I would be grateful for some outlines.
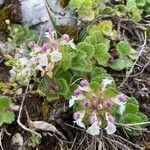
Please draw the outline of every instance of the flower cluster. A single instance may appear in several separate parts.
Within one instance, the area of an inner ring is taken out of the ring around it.
[[[68,44],[72,47],[75,48],[73,41],[72,39],[71,41],[69,35],[65,34],[59,39],[57,39],[57,35],[56,32],[50,29],[46,32],[46,42],[41,46],[38,45],[32,42],[31,41],[28,45],[28,49],[20,49],[18,53],[16,53],[14,58],[15,62],[12,69],[10,71],[11,78],[9,79],[12,81],[16,81],[20,83],[21,84],[26,84],[30,81],[31,77],[35,76],[38,71],[41,71],[41,76],[43,76],[46,74],[51,77],[52,77],[52,69],[54,68],[54,64],[58,62],[62,59],[61,46],[64,46]]]
[[[104,92],[109,85],[112,84],[113,81],[110,79],[104,79],[101,83],[99,87],[99,93],[96,95],[92,90],[88,81],[87,80],[83,80],[80,82],[80,86],[74,91],[74,95],[72,97],[69,101],[69,107],[70,107],[74,106],[74,110],[76,110],[78,111],[74,112],[73,118],[75,123],[79,126],[86,129],[86,132],[94,136],[99,134],[101,128],[105,128],[108,134],[112,134],[115,133],[116,129],[115,123],[116,121],[115,117],[111,114],[113,114],[113,107],[118,106],[118,112],[122,115],[125,109],[125,106],[127,97],[126,95],[122,93],[117,96],[110,99],[106,99],[104,95]]]

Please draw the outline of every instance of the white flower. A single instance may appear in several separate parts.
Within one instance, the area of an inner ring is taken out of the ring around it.
[[[106,113],[107,127],[105,128],[108,134],[112,134],[116,132],[116,126],[114,125],[115,121],[115,118],[111,115],[107,113]]]
[[[79,126],[83,128],[85,128],[85,126],[83,122],[82,121],[83,118],[85,114],[85,111],[77,111],[79,112],[75,112],[74,115],[74,119],[75,119],[74,123],[75,123]]]
[[[111,79],[106,79],[102,80],[101,86],[102,84],[102,89],[100,90],[104,91],[107,86],[108,85],[112,84],[113,80]]]
[[[119,111],[121,115],[124,113],[126,107],[125,103],[126,105],[126,102],[120,101],[118,97],[115,98],[111,100],[116,104],[119,105]]]
[[[75,100],[78,100],[78,98],[74,96],[72,96],[72,97],[69,101],[69,107],[72,107],[74,104]]]
[[[98,135],[100,132],[100,127],[96,124],[98,123],[94,123],[85,131],[88,133],[93,136],[96,135]]]
[[[108,120],[108,124],[106,128],[105,128],[108,134],[112,134],[116,132],[116,126],[112,123],[109,121]]]
[[[73,41],[73,39],[71,40],[66,44],[71,45],[69,46],[73,49],[76,49],[76,47]]]
[[[50,53],[51,57],[51,61],[56,62],[60,61],[62,58],[62,53],[61,53],[58,51],[54,51]]]
[[[24,57],[25,58],[20,58],[19,60],[21,64],[22,66],[23,64],[23,66],[27,64],[29,60],[28,59]]]
[[[48,60],[47,55],[42,55],[39,57],[37,57],[38,61],[38,65],[36,67],[37,69],[42,71],[43,69],[43,67],[47,67],[48,65]]]

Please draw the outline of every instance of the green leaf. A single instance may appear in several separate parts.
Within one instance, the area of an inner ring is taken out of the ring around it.
[[[115,70],[120,71],[124,69],[132,67],[133,63],[133,61],[132,60],[125,57],[126,58],[121,58],[114,61],[112,65],[110,65],[111,68]]]
[[[70,67],[71,69],[71,66],[73,58],[75,58],[76,54],[74,50],[73,50],[69,47],[68,47],[64,48],[64,50],[62,52],[62,57],[61,64],[62,68],[61,66],[62,71],[64,71],[64,72],[68,70]]]
[[[112,35],[111,34],[113,26],[111,21],[109,20],[105,21],[103,21],[99,23],[98,27],[102,32],[104,35],[108,36]]]
[[[4,120],[5,123],[10,124],[15,120],[15,116],[14,112],[10,111],[8,111],[3,114]]]
[[[84,21],[90,21],[94,20],[95,16],[95,12],[93,11],[91,7],[87,8],[83,7],[80,7],[78,10],[78,14],[80,18]]]
[[[75,9],[79,8],[81,4],[81,0],[70,0],[69,5],[71,9]]]
[[[89,58],[93,57],[94,53],[94,46],[90,44],[85,42],[82,42],[77,45],[77,49],[79,49],[81,51],[85,52],[88,57]]]
[[[11,103],[11,101],[9,97],[5,96],[1,96],[0,99],[0,110],[3,110],[8,109]]]
[[[71,66],[72,70],[77,71],[83,72],[87,72],[91,70],[90,65],[91,64],[87,64],[90,62],[87,62],[86,52],[85,54],[85,52],[79,51],[77,55],[72,61],[72,68]]]
[[[90,44],[94,46],[98,43],[97,37],[93,35],[89,35],[89,37],[88,35],[84,41],[85,41],[85,42]]]
[[[146,2],[145,0],[135,0],[137,6],[141,6],[139,7],[145,6]]]
[[[107,74],[107,72],[104,68],[100,67],[97,67],[93,68],[93,69],[91,73],[91,77],[93,78],[97,76],[100,76],[104,74]]]
[[[129,54],[129,57],[133,60],[139,59],[138,58],[138,53],[133,49],[132,48]]]
[[[60,92],[58,92],[62,95],[67,95],[69,92],[69,87],[65,79],[61,78],[59,80],[58,78]]]
[[[129,43],[130,42],[124,41],[119,42],[116,46],[116,49],[119,55],[121,56],[125,56],[129,54],[132,48],[131,47]]]
[[[137,108],[139,108],[139,104],[137,100],[133,97],[131,97],[127,99],[127,104],[132,104],[136,105]]]
[[[138,112],[138,108],[137,105],[131,103],[127,103],[126,106],[125,112],[123,113],[129,113],[134,114]]]
[[[10,124],[14,121],[15,117],[14,112],[8,111],[2,111],[1,109],[0,114],[0,126],[4,123],[6,123]]]
[[[119,93],[115,85],[113,84],[109,85],[108,86],[105,90],[104,93],[104,97],[108,99],[112,98],[118,95]]]
[[[100,44],[95,47],[95,51],[94,56],[97,61],[100,65],[107,66],[108,66],[108,62],[110,57],[110,54],[108,52],[109,47],[108,46],[103,44]]]
[[[60,90],[59,87],[59,83],[53,79],[53,80],[50,78],[46,76],[46,77],[43,78],[40,83],[38,87],[38,90],[37,90],[40,95],[45,96],[46,96],[48,101],[50,101],[55,100],[59,98],[59,94]]]
[[[94,93],[97,94],[98,94],[99,90],[99,88],[100,84],[98,82],[92,81],[94,82],[90,82],[90,86]]]

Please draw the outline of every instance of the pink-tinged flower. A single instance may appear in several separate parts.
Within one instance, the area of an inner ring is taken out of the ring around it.
[[[98,120],[96,114],[94,112],[90,117],[90,123],[92,124],[96,123],[94,124],[98,124]]]
[[[82,87],[86,87],[89,86],[89,82],[86,80],[81,80],[80,84]]]
[[[83,98],[83,94],[81,90],[78,88],[74,91],[74,96],[75,96],[80,99],[82,99]]]
[[[85,97],[82,93],[78,87],[74,92],[74,97],[73,95],[69,101],[69,107],[72,107],[74,104],[76,100],[81,100],[85,98]]]
[[[35,62],[37,66],[40,62],[40,58],[36,57],[38,58],[35,58]]]
[[[106,104],[106,106],[111,108],[114,104],[112,101],[107,101]]]
[[[84,101],[83,104],[84,107],[88,107],[89,106],[89,102],[88,101]]]
[[[64,34],[63,36],[62,34],[62,39],[65,43],[66,41],[66,44],[69,42],[70,38],[68,34]]]
[[[49,47],[47,43],[43,44],[42,48],[42,52],[47,52],[49,49]]]
[[[34,48],[35,44],[36,43],[30,42],[28,45],[29,48],[32,49]]]
[[[49,38],[50,40],[54,39],[57,34],[56,33],[56,32],[49,28],[47,32],[45,33],[45,37]]]
[[[56,41],[52,41],[51,45],[53,50],[58,50],[58,43]]]
[[[82,121],[83,117],[84,119],[85,111],[77,111],[79,112],[75,112],[73,116],[74,120],[75,120],[74,123],[75,123],[79,126],[83,128],[85,128],[85,126],[83,122]]]
[[[116,127],[114,123],[115,123],[115,119],[112,115],[108,114],[110,115],[106,114],[107,127],[105,128],[108,134],[112,134],[116,132]]]
[[[115,123],[115,119],[112,115],[108,115],[108,121],[114,124]]]
[[[124,94],[120,94],[118,97],[118,98],[120,101],[121,102],[125,102],[127,98],[128,97]]]
[[[81,87],[80,85],[79,88],[81,91],[86,91],[87,92],[91,91],[91,89],[89,85],[89,82],[86,80],[82,80],[80,83]]]

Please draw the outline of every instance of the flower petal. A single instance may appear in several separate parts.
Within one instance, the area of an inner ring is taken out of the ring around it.
[[[122,115],[125,110],[125,107],[126,109],[125,103],[121,103],[119,109],[120,114]]]
[[[108,123],[108,124],[106,128],[105,128],[108,134],[112,134],[116,132],[116,127],[113,123],[109,122]]]
[[[51,59],[53,62],[57,62],[61,60],[62,58],[62,53],[61,53],[57,51],[53,51],[50,55],[51,55]]]
[[[91,125],[86,131],[88,133],[93,136],[96,135],[98,135],[100,132],[100,127],[96,124],[95,123]]]

